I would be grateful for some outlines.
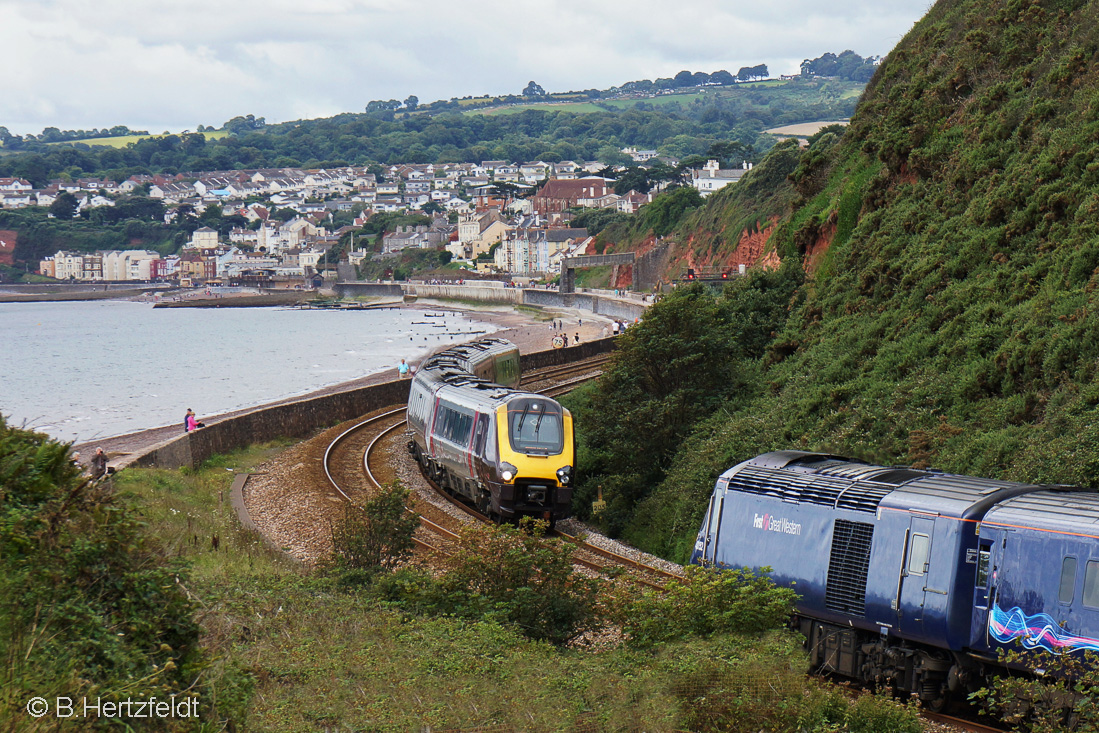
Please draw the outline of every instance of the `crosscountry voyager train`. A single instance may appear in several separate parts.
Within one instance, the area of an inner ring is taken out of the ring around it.
[[[469,500],[481,511],[497,519],[514,520],[527,516],[548,520],[551,525],[570,514],[575,451],[571,413],[550,397],[516,390],[520,377],[518,348],[503,339],[487,338],[450,348],[428,357],[416,370],[410,390],[407,414],[408,448],[427,476],[446,490]]]
[[[1059,655],[1099,650],[1099,492],[1083,488],[1026,484],[906,468],[876,466],[832,455],[777,450],[733,466],[719,477],[694,548],[692,563],[750,569],[770,567],[772,580],[799,593],[794,622],[805,638],[814,668],[915,695],[933,706],[976,689],[991,673],[1003,673],[998,653],[1004,648],[1042,649]]]

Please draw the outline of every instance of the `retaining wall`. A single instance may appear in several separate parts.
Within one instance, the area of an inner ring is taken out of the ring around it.
[[[226,419],[199,430],[158,445],[123,465],[164,468],[196,467],[215,454],[224,453],[258,443],[285,437],[305,438],[324,428],[358,417],[382,408],[407,403],[409,380],[395,380],[348,391],[255,410],[247,414]],[[521,355],[520,367],[524,371],[565,364],[614,350],[614,338],[608,338],[581,344],[576,346]]]
[[[375,283],[353,282],[338,282],[333,286],[337,294],[341,297],[370,296],[393,297],[401,297],[403,293],[402,286],[398,283]]]
[[[463,285],[406,284],[404,288],[406,293],[415,295],[422,298],[432,298],[461,300],[514,305],[522,303],[522,291],[517,288],[506,288]]]
[[[543,307],[576,308],[617,319],[631,321],[642,316],[645,310],[645,305],[613,298],[602,297],[588,293],[561,293],[553,290],[525,289],[523,303]]]

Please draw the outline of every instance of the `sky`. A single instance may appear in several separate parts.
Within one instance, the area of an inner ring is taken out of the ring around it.
[[[611,87],[632,80],[674,76],[680,70],[712,72],[766,63],[772,75],[796,73],[802,60],[849,49],[865,57],[885,55],[930,8],[932,0],[677,0],[509,0],[218,0],[0,0],[0,47],[5,49],[0,75],[0,124],[15,134],[38,133],[47,126],[84,130],[122,125],[152,132],[193,130],[200,124],[218,127],[233,116],[252,114],[271,123],[363,111],[368,100],[418,98],[421,103],[464,96],[518,94],[532,79],[549,92]]]

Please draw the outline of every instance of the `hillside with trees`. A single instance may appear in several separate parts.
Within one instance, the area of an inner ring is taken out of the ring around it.
[[[212,139],[209,130],[144,138],[118,149],[71,142],[78,133],[70,131],[30,138],[8,135],[0,141],[0,177],[21,177],[40,188],[57,177],[103,176],[122,181],[131,175],[277,167],[321,168],[342,165],[477,162],[493,159],[524,161],[596,160],[627,146],[657,150],[660,154],[678,158],[703,153],[716,142],[732,140],[763,153],[774,141],[761,131],[779,125],[850,116],[863,84],[835,80],[807,79],[772,85],[705,86],[649,98],[640,87],[658,88],[654,82],[630,82],[639,86],[635,97],[601,100],[581,111],[554,108],[518,109],[511,115],[468,114],[460,99],[444,105],[420,105],[414,94],[403,101],[371,102],[364,113],[347,113],[328,118],[273,124],[253,115],[238,116],[223,124],[228,136]],[[557,101],[557,94],[516,97],[514,101]],[[764,73],[746,68],[744,74]]]
[[[662,553],[685,558],[716,475],[739,461],[772,449],[817,449],[872,460],[1018,480],[1098,486],[1099,424],[1094,418],[1099,398],[1099,165],[1098,4],[1071,0],[961,0],[937,4],[909,33],[877,71],[848,129],[819,133],[806,151],[782,144],[742,179],[693,211],[676,230],[679,261],[727,262],[759,245],[758,268],[717,296],[689,287],[673,296],[625,336],[625,344],[602,389],[576,399],[580,435],[587,436],[579,464],[589,467],[579,504],[585,511],[601,486],[608,508],[600,520],[613,531]],[[637,426],[628,445],[609,425]],[[723,377],[713,386],[705,375],[721,363]],[[651,435],[654,443],[637,448],[636,438]]]

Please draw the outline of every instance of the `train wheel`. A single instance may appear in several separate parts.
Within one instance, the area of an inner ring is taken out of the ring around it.
[[[491,496],[486,492],[480,492],[475,502],[475,505],[478,511],[487,516],[490,515],[491,509]]]

